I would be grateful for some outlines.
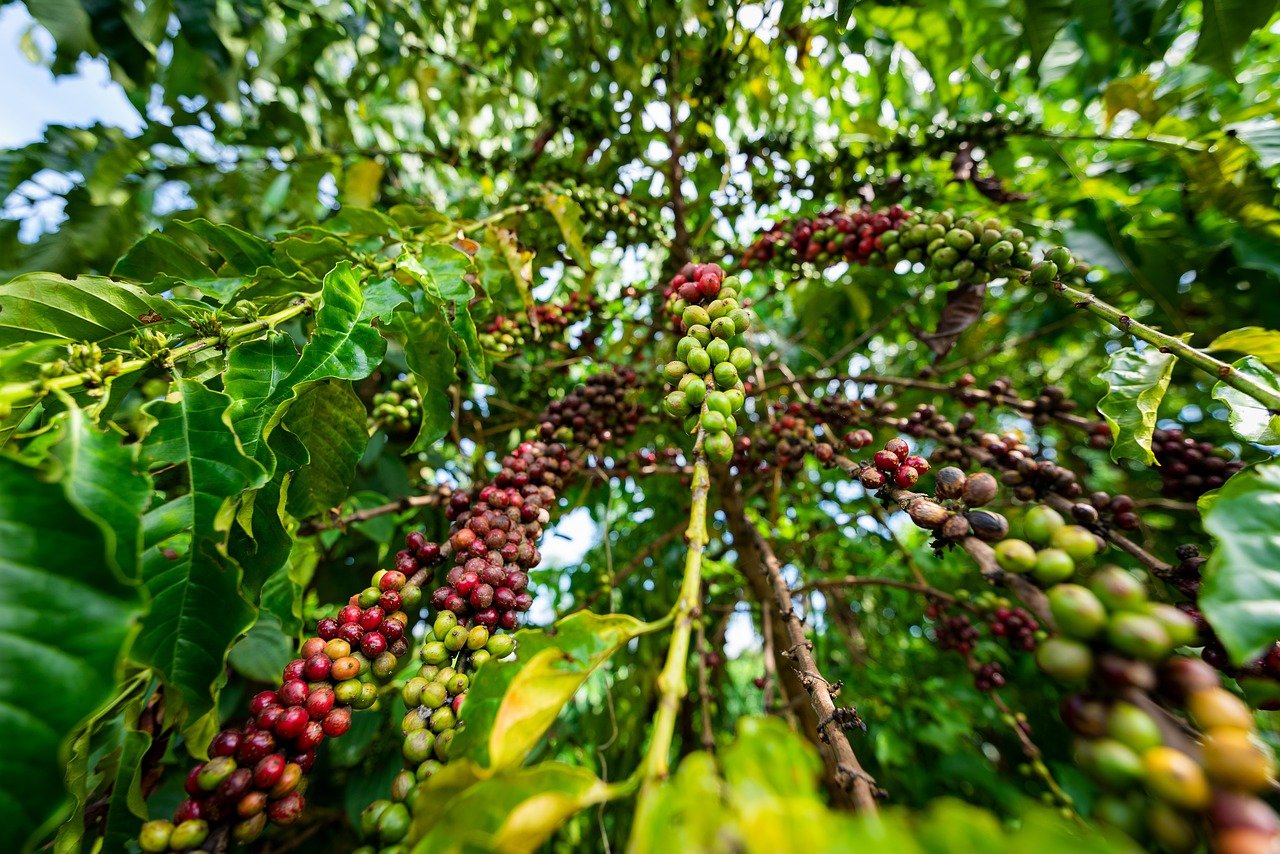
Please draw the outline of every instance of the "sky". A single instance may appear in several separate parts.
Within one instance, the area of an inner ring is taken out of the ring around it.
[[[87,126],[99,121],[115,125],[131,133],[141,129],[144,121],[126,98],[122,89],[112,81],[105,62],[82,57],[78,63],[77,73],[56,79],[48,68],[32,63],[19,46],[22,36],[35,25],[33,37],[42,53],[51,56],[53,41],[47,31],[35,24],[23,4],[10,4],[0,8],[0,80],[4,81],[4,95],[0,100],[0,148],[18,147],[39,140],[48,124]]]

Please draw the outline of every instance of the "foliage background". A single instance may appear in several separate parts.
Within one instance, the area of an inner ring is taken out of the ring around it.
[[[35,782],[4,814],[22,838],[81,825],[117,844],[180,798],[181,773],[144,777],[174,765],[285,661],[307,615],[386,562],[407,529],[444,530],[438,510],[414,509],[314,534],[330,506],[352,511],[479,478],[531,415],[597,364],[654,362],[651,288],[681,260],[733,257],[763,222],[854,198],[992,213],[1097,264],[1096,292],[1140,320],[1203,345],[1240,326],[1280,328],[1280,235],[1275,0],[917,0],[913,2],[564,4],[556,2],[126,3],[28,0],[27,9],[56,45],[47,55],[32,36],[19,47],[61,75],[84,54],[101,57],[144,120],[142,128],[49,126],[40,142],[0,153],[0,281],[0,355],[7,378],[25,381],[73,340],[124,351],[149,310],[169,336],[197,335],[287,309],[296,293],[317,294],[323,310],[256,341],[199,353],[172,386],[160,371],[113,384],[107,396],[52,397],[5,419],[0,521],[37,537],[4,555],[5,647],[39,669],[4,671],[5,696],[49,724],[42,732],[17,719],[23,751],[5,764],[38,769]],[[1056,382],[1088,412],[1107,389],[1097,378],[1124,339],[1033,290],[993,286],[982,318],[938,364],[915,333],[936,324],[940,287],[876,270],[836,270],[809,279],[754,273],[747,284],[762,321],[756,344],[801,377],[827,367],[903,376],[1013,378],[1027,391]],[[838,602],[812,595],[818,659],[849,686],[870,729],[858,752],[896,804],[917,808],[953,796],[1011,819],[1041,794],[1002,715],[929,639],[919,596],[868,586]],[[538,624],[592,601],[594,610],[659,619],[679,583],[681,525],[688,491],[678,476],[584,480],[565,500],[574,541],[538,575]],[[910,560],[947,590],[977,584],[964,560],[932,558],[912,527],[869,519],[854,490],[816,466],[762,507],[793,582],[866,574],[908,579]],[[562,759],[614,780],[639,763],[663,645],[644,637],[603,665],[539,744],[536,759]],[[709,635],[731,645],[715,675],[715,720],[727,743],[739,717],[763,711],[758,608],[739,581],[730,542],[712,546]],[[378,730],[371,713],[330,753],[310,795],[335,851],[352,846],[348,820],[384,787],[400,761]],[[596,349],[534,345],[504,361],[480,345],[486,321],[580,290],[599,298]],[[1008,660],[1010,705],[1026,712],[1051,770],[1088,813],[1091,787],[1072,768],[1055,696],[1026,659]],[[1160,413],[1256,462],[1268,454],[1233,437],[1208,380],[1179,365]],[[424,396],[424,431],[409,440],[364,428],[371,391],[398,372],[414,373]],[[1160,476],[1131,462],[1117,467],[1048,428],[1043,441],[1100,487],[1153,496]],[[557,831],[553,847],[578,850],[627,835],[629,811],[614,806],[582,812]],[[1150,507],[1144,540],[1159,552],[1204,535],[1194,517]],[[1001,201],[957,176],[959,141],[975,142],[978,173],[1027,198]],[[643,424],[635,447],[681,443],[659,419]],[[32,235],[31,218],[53,208],[58,221]],[[74,298],[86,323],[58,316]],[[925,397],[900,390],[904,410]]]

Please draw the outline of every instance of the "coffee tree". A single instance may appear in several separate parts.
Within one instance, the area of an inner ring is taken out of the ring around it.
[[[140,128],[48,126],[41,140],[0,154],[7,207],[0,233],[0,769],[0,835],[6,851],[956,851],[1274,852],[1280,846],[1273,715],[1280,702],[1280,308],[1275,1],[860,3],[564,5],[539,3],[28,4],[27,54],[64,74],[86,53],[105,66],[139,112]]]

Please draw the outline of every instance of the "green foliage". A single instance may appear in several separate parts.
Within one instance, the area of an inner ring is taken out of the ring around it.
[[[636,370],[634,435],[582,436],[530,589],[536,599],[514,657],[473,672],[449,762],[420,784],[406,850],[657,850],[1130,851],[1129,837],[1097,830],[1109,793],[1080,770],[1074,735],[1055,712],[1063,695],[1024,653],[985,633],[965,660],[937,644],[939,591],[979,610],[1012,605],[966,553],[868,500],[856,469],[822,461],[819,442],[858,464],[898,432],[925,458],[952,447],[919,425],[918,405],[975,421],[974,435],[1017,432],[1035,456],[1074,472],[1083,491],[1133,496],[1140,517],[1132,528],[1104,507],[1098,532],[1122,532],[1164,566],[1186,542],[1209,557],[1197,605],[1240,670],[1239,690],[1258,706],[1276,701],[1276,680],[1255,659],[1280,637],[1275,514],[1280,417],[1255,390],[1280,390],[1280,217],[1276,0],[934,0],[764,4],[576,3],[123,4],[28,0],[25,11],[49,34],[28,33],[23,50],[60,76],[97,57],[141,115],[141,128],[48,126],[40,139],[0,156],[0,558],[0,834],[5,850],[130,850],[143,820],[173,813],[187,766],[316,631],[376,570],[392,568],[409,531],[445,542],[449,493],[492,483],[503,455],[525,438],[573,435],[539,420],[589,376],[612,367]],[[736,266],[763,226],[862,201],[972,220],[973,236],[897,263],[743,265],[739,298],[755,313],[740,364],[746,402],[709,448],[733,462],[712,483],[701,601],[681,603],[698,412],[683,426],[661,415],[661,367],[676,360],[661,287],[687,260]],[[321,747],[302,824],[268,831],[272,847],[304,834],[323,850],[356,850],[362,810],[387,793],[400,768],[406,665],[344,736]],[[891,804],[875,821],[846,815],[815,745],[817,718],[785,652],[787,608],[801,615],[823,678],[867,726],[844,734]],[[1193,504],[1155,451],[1152,436],[1174,426],[1247,467]],[[792,601],[783,609],[730,534],[722,498],[733,487],[775,552]],[[1009,258],[990,281],[964,281],[1012,228],[1022,232],[1037,262],[1052,245],[1070,249],[1057,274],[1033,285],[1024,259]],[[848,424],[826,426],[783,463],[782,418],[808,418],[810,401],[867,401]],[[1045,486],[1009,477],[996,504],[1016,535]],[[1055,291],[1070,286],[1116,308],[1114,328]],[[966,664],[999,664],[1001,690],[979,691]],[[1194,578],[1152,585],[1157,601],[1182,602]],[[669,778],[646,779],[655,745],[671,747]],[[840,440],[854,426],[875,431],[865,453]],[[1184,348],[1134,347],[1147,328]],[[697,644],[666,670],[670,636]],[[676,693],[666,743],[651,726]],[[941,457],[915,488],[932,489]],[[1099,561],[1136,562],[1114,547]]]

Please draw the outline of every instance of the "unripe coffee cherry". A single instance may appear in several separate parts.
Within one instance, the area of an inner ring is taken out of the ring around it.
[[[1048,591],[1049,606],[1056,625],[1062,632],[1075,638],[1086,639],[1094,637],[1105,627],[1107,618],[1106,610],[1101,601],[1089,590],[1081,585],[1071,584],[1058,584]]]
[[[139,834],[139,846],[143,852],[162,852],[169,851],[171,847],[170,840],[175,826],[167,820],[154,820],[147,822],[143,825]]]
[[[1037,561],[1037,555],[1035,549],[1029,544],[1024,541],[1016,539],[1009,539],[998,543],[994,549],[998,565],[1007,572],[1022,573],[1030,572],[1035,566]]]
[[[1036,662],[1046,674],[1059,681],[1068,682],[1085,679],[1093,669],[1093,657],[1088,647],[1081,642],[1062,637],[1053,637],[1040,644],[1036,652]]]

